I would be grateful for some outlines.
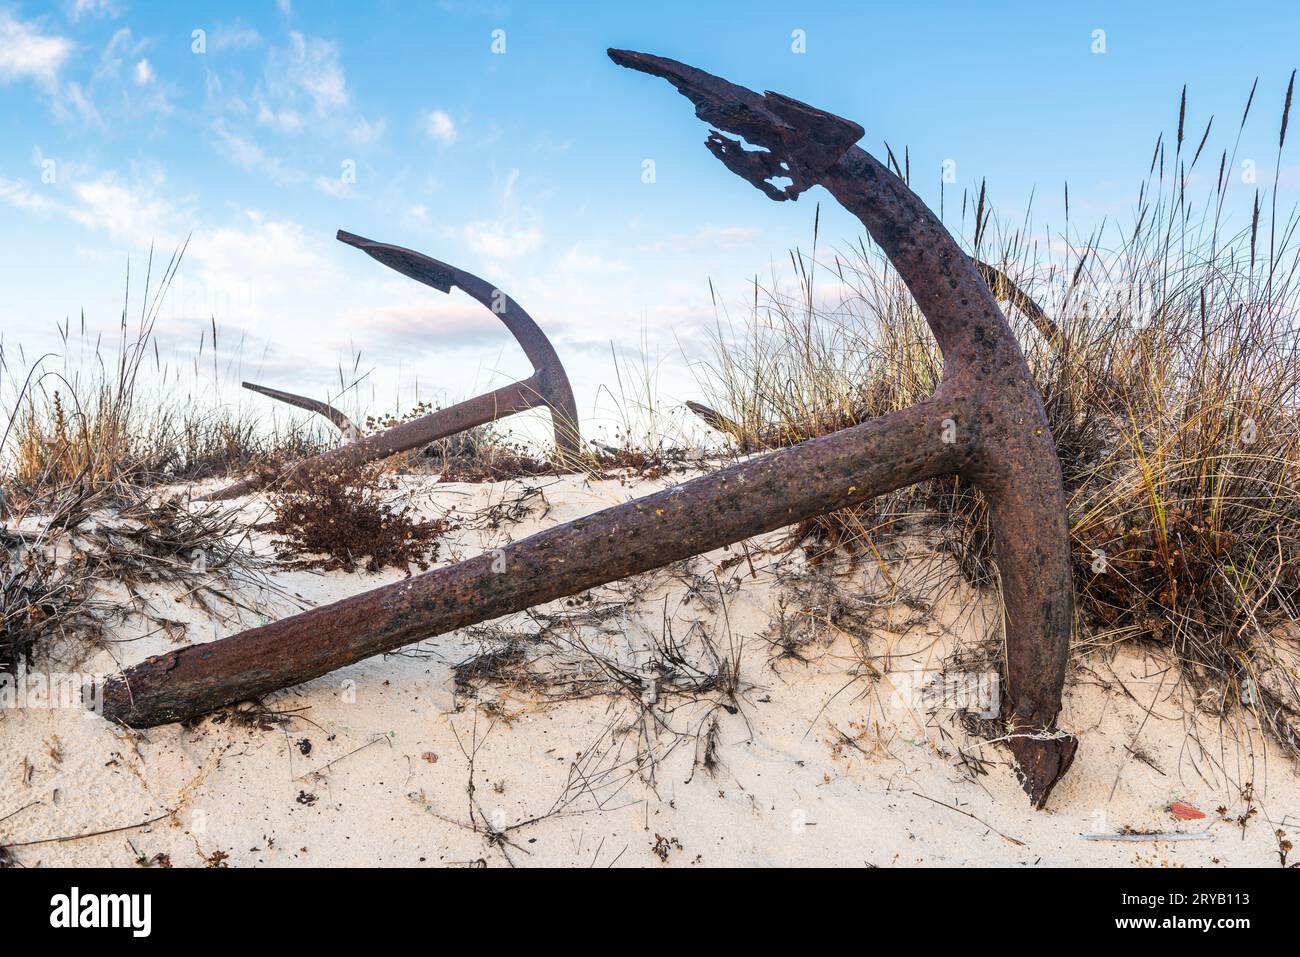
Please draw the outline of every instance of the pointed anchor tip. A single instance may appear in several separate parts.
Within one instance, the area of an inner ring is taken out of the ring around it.
[[[367,245],[372,245],[372,241],[365,238],[342,229],[339,229],[336,234],[336,240],[363,250]]]
[[[617,65],[668,78],[678,73],[681,65],[662,57],[642,52],[611,47],[607,49],[607,55]]]
[[[1008,743],[1015,760],[1016,772],[1022,786],[1036,809],[1043,809],[1053,789],[1069,769],[1076,756],[1079,740],[1075,735],[1065,732],[1057,732],[1054,736],[1045,738],[1036,736],[1013,737]]]

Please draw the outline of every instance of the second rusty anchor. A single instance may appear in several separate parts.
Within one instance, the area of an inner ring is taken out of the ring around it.
[[[368,436],[349,435],[357,429],[340,411],[326,403],[263,386],[245,383],[245,387],[285,402],[327,416],[349,440],[348,444],[295,463],[287,471],[362,463],[385,458],[530,409],[547,408],[552,416],[557,461],[564,463],[577,459],[582,451],[575,399],[565,370],[550,341],[528,313],[500,289],[473,274],[404,247],[374,241],[340,230],[336,237],[400,273],[445,293],[456,286],[493,312],[514,336],[533,366],[534,374],[526,379]],[[200,500],[224,500],[248,494],[273,482],[276,477],[253,476],[211,493]]]

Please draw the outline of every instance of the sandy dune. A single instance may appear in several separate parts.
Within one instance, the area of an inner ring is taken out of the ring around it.
[[[930,711],[919,685],[925,671],[978,672],[996,621],[989,599],[957,585],[920,537],[891,566],[895,590],[868,558],[835,588],[797,552],[766,553],[775,536],[595,592],[589,602],[560,603],[373,659],[275,696],[264,704],[279,718],[248,711],[134,733],[73,709],[0,709],[0,837],[20,865],[132,865],[138,860],[193,866],[429,864],[548,865],[1063,865],[1224,866],[1277,864],[1278,829],[1300,835],[1300,782],[1294,761],[1240,718],[1226,723],[1196,706],[1193,695],[1159,655],[1135,650],[1092,654],[1072,666],[1061,724],[1083,738],[1078,760],[1043,812],[1032,812],[1000,748],[982,742],[953,710]],[[455,533],[440,561],[468,555],[650,490],[653,483],[544,478],[485,485],[440,484],[404,478],[422,509],[478,518]],[[249,584],[226,621],[213,621],[171,588],[155,589],[149,600],[187,626],[183,637],[133,623],[79,669],[102,673],[184,642],[208,641],[309,604],[328,602],[400,576],[280,571],[269,590]],[[478,670],[506,661],[509,682],[475,680],[474,668],[453,669],[487,652]],[[1206,813],[1205,819],[1179,820],[1170,810],[1175,801]],[[1154,842],[1139,833],[1173,831],[1196,839]],[[1140,839],[1095,841],[1082,835],[1126,832]],[[739,669],[734,695],[725,679],[733,662]],[[118,828],[101,836],[49,840]],[[251,519],[261,503],[244,500]]]

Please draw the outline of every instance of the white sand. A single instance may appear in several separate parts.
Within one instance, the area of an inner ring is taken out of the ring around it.
[[[1078,760],[1043,812],[1032,811],[1000,748],[969,738],[950,710],[927,715],[917,696],[904,693],[917,669],[938,667],[959,643],[972,644],[985,627],[989,601],[961,588],[924,614],[902,604],[882,613],[865,643],[823,626],[805,661],[774,661],[769,631],[783,596],[776,579],[799,573],[803,557],[761,555],[751,542],[755,575],[746,561],[712,572],[736,551],[714,552],[694,564],[695,580],[646,575],[635,613],[591,641],[636,667],[667,615],[678,638],[708,634],[724,656],[739,649],[744,690],[737,714],[661,691],[652,708],[662,723],[657,732],[632,694],[547,703],[530,691],[484,686],[477,700],[456,696],[450,668],[481,648],[463,633],[429,640],[401,655],[373,659],[270,698],[267,706],[294,714],[287,723],[264,730],[224,718],[133,733],[69,709],[0,710],[0,831],[0,843],[16,844],[133,825],[162,815],[154,824],[95,837],[11,848],[21,865],[129,865],[162,853],[176,866],[429,864],[634,866],[767,864],[892,866],[990,864],[1194,866],[1277,865],[1278,828],[1300,836],[1300,782],[1294,761],[1241,718],[1225,724],[1192,706],[1190,693],[1163,660],[1131,650],[1079,660],[1071,670],[1061,725],[1082,735]],[[652,483],[545,479],[489,485],[436,485],[425,479],[407,479],[421,506],[468,515],[531,485],[543,489],[523,522],[455,533],[451,552],[462,557],[648,491]],[[188,624],[185,642],[207,641],[290,612],[287,602],[247,590],[242,597],[266,610],[215,623],[181,599],[176,587],[153,590],[154,605]],[[400,577],[280,572],[274,582],[308,603],[329,602]],[[101,652],[81,669],[103,673],[175,646],[163,633]],[[1209,834],[1203,841],[1094,842],[1080,835],[1128,830]],[[699,765],[709,715],[719,717],[713,772]],[[1178,821],[1168,809],[1175,800],[1203,810],[1205,821]],[[885,586],[866,561],[859,590],[879,594]],[[536,631],[537,623],[520,614],[497,625]],[[141,635],[139,624],[122,629],[122,639]],[[707,610],[721,588],[727,605]],[[982,760],[983,774],[960,751]],[[649,747],[655,760],[634,760]],[[1244,829],[1235,821],[1253,807]]]

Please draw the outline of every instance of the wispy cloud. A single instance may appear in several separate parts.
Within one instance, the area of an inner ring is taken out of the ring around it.
[[[541,230],[535,227],[528,227],[504,219],[478,221],[465,225],[464,234],[467,243],[474,251],[488,258],[502,260],[516,259],[533,251],[541,245],[543,237]]]
[[[266,73],[268,92],[273,99],[283,101],[295,108],[304,98],[317,116],[327,116],[346,107],[350,101],[345,74],[339,60],[338,46],[333,42],[295,32],[290,34],[288,47],[273,50],[268,61]]]
[[[638,249],[645,252],[661,252],[667,250],[694,247],[705,247],[727,249],[740,247],[757,239],[762,233],[756,228],[734,225],[723,226],[703,225],[692,234],[682,233],[674,233],[653,242],[641,244]]]
[[[369,118],[352,107],[353,100],[336,42],[292,31],[284,43],[267,49],[261,75],[250,81],[244,71],[212,64],[207,73],[206,96],[208,108],[220,115],[210,126],[221,154],[243,168],[262,171],[281,183],[313,182],[317,189],[335,196],[351,195],[349,184],[306,175],[277,157],[287,154],[299,157],[299,166],[316,166],[318,148],[338,149],[346,143],[356,147],[372,146],[383,137],[387,124],[383,117]],[[261,42],[260,36],[239,26],[230,28],[244,45],[252,46]],[[284,137],[301,138],[304,142],[290,145]],[[314,151],[310,157],[301,156],[304,149]]]
[[[101,80],[107,78],[120,78],[125,62],[138,59],[149,46],[149,41],[135,37],[128,26],[116,30],[100,56],[99,63],[94,72],[94,79]]]
[[[68,38],[44,33],[36,23],[17,19],[7,12],[0,12],[0,82],[6,84],[17,79],[32,79],[46,87],[53,88],[57,83],[59,72],[72,52],[73,44]]]
[[[354,143],[363,145],[375,142],[381,138],[386,128],[386,121],[382,118],[372,122],[368,121],[365,117],[358,117],[349,134]]]
[[[258,124],[270,127],[282,133],[300,133],[304,127],[304,122],[300,113],[292,109],[275,110],[267,102],[259,103]]]
[[[11,75],[35,76],[42,87],[42,96],[56,120],[109,133],[120,132],[128,121],[141,119],[152,120],[172,113],[176,87],[159,77],[153,63],[144,54],[152,45],[152,40],[136,37],[128,26],[115,30],[97,58],[75,78],[61,76],[74,72],[69,60],[74,48],[67,38],[43,36],[35,32],[32,24],[20,24],[0,13],[0,81]],[[6,57],[19,66],[6,72],[4,64]]]
[[[17,208],[40,213],[54,212],[70,216],[70,210],[50,194],[35,191],[27,181],[0,177],[0,199]]]
[[[206,311],[217,305],[235,311],[239,320],[250,321],[292,312],[296,304],[313,295],[324,303],[340,296],[340,290],[319,287],[322,273],[321,242],[309,239],[301,225],[288,219],[267,217],[261,211],[244,209],[231,223],[206,223],[193,209],[167,198],[162,176],[128,182],[115,173],[78,170],[56,186],[0,177],[0,201],[40,216],[62,217],[91,233],[106,236],[139,254],[153,248],[168,253],[188,240],[184,266],[170,315],[207,318]]]
[[[208,43],[209,49],[216,52],[247,49],[260,45],[263,41],[258,31],[237,19],[233,24],[220,24],[210,32]]]
[[[88,228],[101,228],[113,237],[143,248],[156,242],[164,246],[177,244],[181,237],[175,226],[177,215],[173,207],[150,190],[128,186],[109,173],[89,182],[74,185],[73,193],[77,201],[75,218]]]
[[[87,126],[102,127],[102,118],[79,82],[68,82],[55,101],[53,107],[54,114],[62,120],[75,119]]]
[[[463,234],[466,242],[475,252],[490,259],[501,260],[517,259],[540,247],[543,241],[543,232],[536,223],[535,217],[521,207],[514,195],[520,172],[517,168],[510,171],[502,188],[500,201],[501,213],[497,218],[472,221],[464,227]]]
[[[18,208],[42,214],[54,214],[67,218],[89,230],[106,233],[111,237],[145,249],[154,242],[164,245],[174,243],[178,237],[174,227],[177,215],[173,207],[144,186],[126,186],[112,173],[103,173],[93,178],[72,182],[66,189],[36,188],[24,180],[0,178],[0,200]]]
[[[316,189],[333,197],[341,199],[350,198],[353,194],[352,185],[341,178],[320,176],[316,179],[314,183]]]
[[[424,126],[428,135],[435,140],[447,144],[454,142],[458,137],[458,131],[452,117],[442,109],[434,109],[426,115]]]
[[[357,324],[364,329],[368,347],[378,356],[410,356],[428,353],[445,354],[450,350],[465,348],[479,353],[495,345],[506,346],[510,341],[509,334],[491,313],[477,304],[459,297],[371,308],[355,316]],[[555,332],[554,323],[548,331]]]
[[[112,0],[73,0],[69,12],[70,17],[74,22],[93,17],[117,17],[119,10],[117,3]]]
[[[262,147],[232,131],[223,118],[218,118],[208,127],[216,138],[216,145],[221,154],[243,169],[264,174],[283,184],[302,182],[305,178],[305,174],[288,166],[279,159],[268,154]]]
[[[197,225],[186,257],[194,261],[198,279],[215,288],[236,288],[249,284],[256,290],[255,304],[261,309],[285,308],[298,292],[313,285],[319,286],[324,269],[317,243],[309,239],[301,225],[292,221],[270,218],[257,210],[247,210],[236,223],[214,228]]]

